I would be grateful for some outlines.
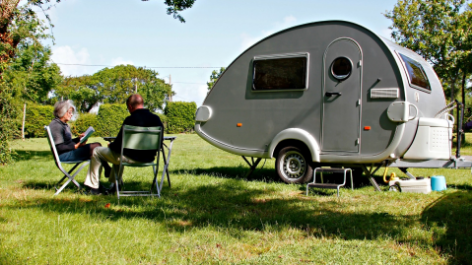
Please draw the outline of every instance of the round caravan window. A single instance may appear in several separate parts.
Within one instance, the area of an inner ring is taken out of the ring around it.
[[[334,78],[338,79],[339,80],[343,80],[347,79],[350,75],[352,71],[352,64],[351,60],[345,57],[337,57],[333,62],[331,66],[331,72]]]

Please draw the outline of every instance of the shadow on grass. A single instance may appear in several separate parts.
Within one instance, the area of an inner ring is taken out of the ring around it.
[[[423,211],[422,218],[422,222],[432,229],[436,227],[442,228],[446,228],[446,233],[441,235],[434,232],[433,240],[436,250],[442,253],[450,255],[453,259],[449,260],[451,264],[471,264],[472,256],[472,207],[471,203],[472,199],[472,195],[467,192],[455,192],[457,193],[448,194],[442,197],[430,205]]]
[[[349,240],[377,239],[379,237],[390,237],[403,239],[403,235],[415,222],[415,217],[407,216],[393,216],[387,213],[344,213],[340,211],[344,206],[342,201],[336,200],[318,202],[309,197],[285,196],[274,198],[260,199],[276,191],[269,188],[259,189],[248,189],[244,183],[239,181],[222,181],[218,183],[183,189],[176,187],[164,189],[162,199],[153,199],[138,197],[120,199],[120,204],[110,208],[104,208],[105,202],[116,201],[114,197],[91,197],[86,204],[82,198],[58,197],[44,198],[27,205],[22,204],[21,209],[28,207],[59,213],[91,212],[91,218],[112,220],[116,221],[123,219],[144,218],[165,224],[174,231],[182,233],[192,228],[203,228],[209,225],[228,229],[228,233],[236,237],[241,237],[243,231],[258,231],[273,230],[280,231],[288,228],[299,229],[304,236],[339,238]],[[145,188],[150,186],[139,183],[131,183],[129,187],[133,189]],[[404,240],[418,243],[422,238],[410,238]],[[311,204],[308,208],[306,203]]]
[[[46,190],[53,189],[55,185],[59,179],[56,181],[54,181],[52,180],[48,182],[34,182],[30,181],[26,182],[23,184],[23,188],[38,190],[41,190],[48,189]],[[72,183],[67,186],[71,186],[68,188],[76,187]]]
[[[17,154],[15,156],[15,161],[26,161],[35,159],[33,160],[37,161],[40,160],[44,161],[45,160],[49,160],[53,161],[53,157],[51,151],[37,151],[19,150],[15,150]]]
[[[338,199],[320,201],[312,197],[282,195],[275,198],[271,195],[279,192],[270,188],[248,189],[244,182],[236,179],[228,181],[217,181],[196,187],[176,187],[168,188],[168,182],[164,183],[162,199],[154,199],[138,197],[121,199],[118,206],[115,196],[87,197],[65,197],[61,196],[45,198],[19,206],[5,206],[12,208],[18,207],[40,209],[46,212],[69,213],[90,213],[90,219],[117,221],[124,219],[144,218],[167,226],[174,233],[185,233],[192,229],[200,229],[210,226],[225,229],[229,235],[242,239],[247,231],[284,231],[288,228],[299,230],[303,237],[334,238],[349,240],[377,240],[381,238],[390,238],[401,244],[419,245],[428,248],[432,246],[438,251],[448,257],[451,264],[469,264],[472,259],[472,224],[472,210],[471,206],[472,194],[468,192],[458,192],[446,195],[427,207],[421,215],[392,215],[386,212],[347,212],[339,210],[349,205]],[[126,189],[139,190],[149,189],[150,183],[131,181],[126,183]],[[433,232],[433,244],[430,238],[415,232],[420,226],[425,230]],[[24,187],[47,187],[47,184],[29,182]],[[104,208],[107,202],[112,202],[112,207]]]
[[[202,168],[198,168],[190,170],[174,170],[170,171],[170,174],[183,174],[188,173],[194,175],[201,176],[201,175],[225,178],[230,179],[246,179],[249,181],[261,181],[269,183],[278,182],[282,182],[274,169],[269,169],[259,168],[252,172],[252,173],[247,179],[246,176],[249,172],[249,167],[239,166],[241,167],[222,167]],[[331,175],[325,175],[324,179],[324,183],[343,183],[343,174],[333,174]],[[369,179],[363,176],[359,177],[353,177],[354,184],[354,188],[364,187],[367,186],[371,186]],[[384,186],[384,184],[381,177],[374,177],[380,186]],[[351,188],[350,178],[348,176],[347,181],[345,186]]]
[[[472,191],[472,185],[464,184],[462,184],[456,185],[455,184],[450,187],[460,190],[468,191]]]
[[[275,170],[269,169],[259,168],[253,171],[251,175],[247,179],[246,177],[249,172],[249,167],[241,167],[222,167],[202,168],[198,168],[190,170],[173,170],[168,173],[172,174],[183,174],[188,173],[193,175],[202,176],[202,175],[216,177],[231,179],[246,179],[249,181],[262,181],[270,183],[273,182],[280,182],[279,178],[276,174]]]

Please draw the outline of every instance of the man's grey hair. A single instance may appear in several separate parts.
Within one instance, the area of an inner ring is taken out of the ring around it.
[[[54,116],[57,118],[62,118],[67,112],[70,108],[73,108],[74,113],[76,109],[71,100],[67,100],[65,101],[60,101],[55,104],[54,109]]]

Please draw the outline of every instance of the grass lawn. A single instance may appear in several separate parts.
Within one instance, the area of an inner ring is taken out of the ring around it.
[[[34,139],[15,142],[13,146],[19,155],[16,162],[0,168],[0,264],[250,264],[467,264],[472,262],[472,175],[470,170],[410,170],[417,176],[445,175],[448,183],[448,191],[425,194],[377,192],[370,186],[356,187],[354,191],[342,188],[340,198],[336,197],[335,190],[315,190],[305,197],[305,185],[287,185],[279,181],[274,170],[274,160],[268,160],[263,169],[261,163],[249,181],[243,178],[249,168],[241,158],[212,147],[195,135],[178,135],[173,151],[170,170],[172,187],[165,183],[162,198],[121,198],[119,205],[115,196],[89,196],[76,193],[73,184],[58,196],[54,196],[53,184],[61,177],[52,159],[46,139]],[[136,188],[150,186],[151,168],[137,169],[127,168],[124,179]],[[84,169],[77,178],[82,184],[86,175]],[[472,149],[465,148],[464,153],[470,154]],[[99,137],[89,141],[100,141]]]

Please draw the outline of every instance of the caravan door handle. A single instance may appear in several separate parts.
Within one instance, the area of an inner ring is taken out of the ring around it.
[[[329,97],[334,96],[340,96],[343,94],[340,92],[327,92],[326,91],[325,96]]]

